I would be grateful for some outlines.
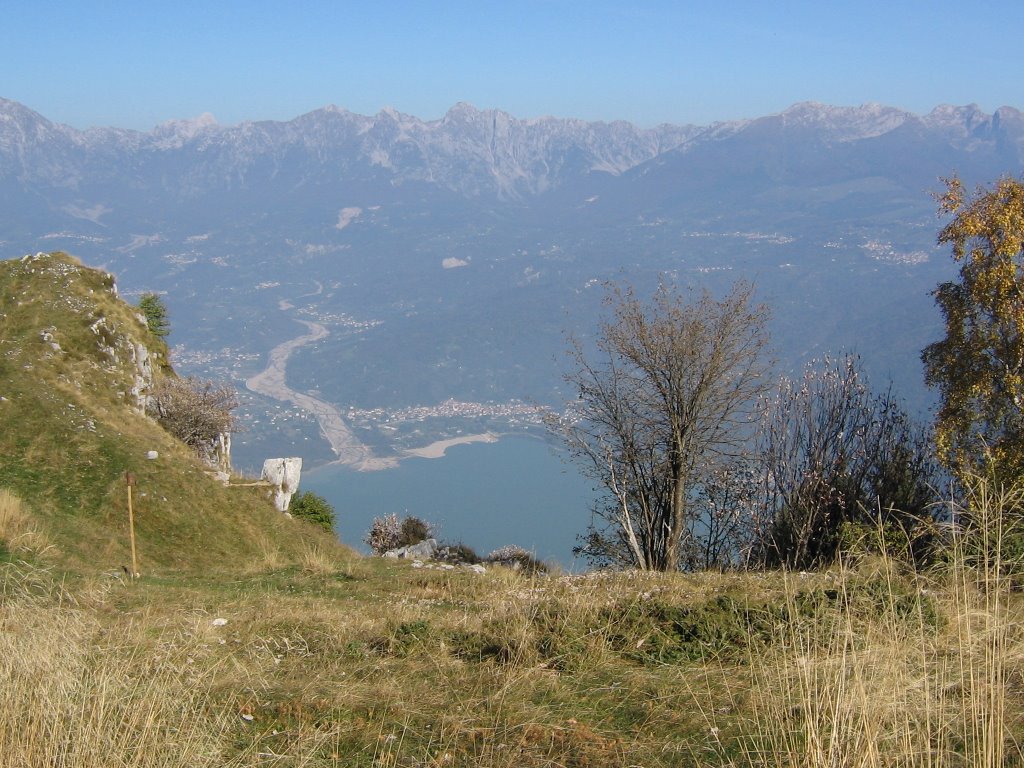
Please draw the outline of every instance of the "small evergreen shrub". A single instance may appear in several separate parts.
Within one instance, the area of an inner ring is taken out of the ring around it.
[[[329,532],[333,532],[336,519],[336,513],[332,506],[322,497],[310,491],[304,491],[293,496],[289,505],[288,511],[293,517],[309,521]]]
[[[166,305],[158,294],[149,292],[142,295],[138,306],[146,320],[149,331],[159,338],[165,337],[171,333]]]

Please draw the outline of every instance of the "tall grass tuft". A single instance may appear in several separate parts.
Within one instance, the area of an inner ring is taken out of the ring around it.
[[[1013,576],[1021,565],[1004,558],[1004,543],[1011,538],[1010,522],[1024,505],[1024,486],[1001,490],[979,481],[965,499],[973,524],[969,527],[951,526],[947,561],[923,575],[884,555],[867,583],[855,571],[839,569],[835,574],[835,609],[807,618],[798,609],[801,574],[787,574],[787,620],[780,622],[774,642],[751,658],[752,688],[741,730],[739,755],[743,764],[779,768],[926,766],[930,768],[1020,765],[1023,756],[1014,730],[1012,674],[1024,660],[1021,602],[1013,590]],[[877,598],[861,600],[865,588]]]
[[[45,534],[26,510],[20,498],[6,489],[0,489],[0,547],[16,555],[20,554],[41,555],[53,549]]]
[[[43,590],[47,574],[25,565],[3,567],[0,606],[0,763],[6,766],[81,766],[110,767],[215,766],[230,764],[221,751],[232,722],[209,705],[206,675],[187,662],[192,649],[184,645],[151,647],[136,636],[115,637],[104,632],[95,615],[64,599],[61,590]]]

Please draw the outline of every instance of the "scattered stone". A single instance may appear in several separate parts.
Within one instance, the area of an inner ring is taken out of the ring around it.
[[[395,549],[386,551],[383,556],[389,558],[396,558],[400,559],[409,558],[414,558],[428,560],[432,558],[437,549],[437,540],[430,538],[418,543]]]
[[[218,627],[226,625],[229,621],[225,618],[216,618],[211,621],[211,626]]]
[[[467,570],[471,571],[478,574],[486,574],[486,569],[483,565],[479,564],[472,564],[464,566]]]
[[[159,456],[158,452],[154,450],[149,450],[146,455],[147,460],[156,460]]]

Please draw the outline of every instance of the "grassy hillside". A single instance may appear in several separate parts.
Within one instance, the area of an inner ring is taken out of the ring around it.
[[[856,561],[824,573],[527,575],[495,565],[484,571],[356,556],[323,532],[275,512],[258,488],[223,488],[189,452],[139,411],[134,394],[140,344],[160,362],[167,352],[112,290],[112,278],[56,254],[0,264],[0,750],[0,766],[182,767],[226,766],[586,768],[916,766],[955,768],[1024,765],[1024,623],[1018,565],[969,555],[998,552],[998,525],[980,526],[996,536],[979,547],[955,539],[947,561],[922,574],[868,541]],[[118,566],[127,563],[125,471],[136,473],[142,579],[124,579]],[[1023,504],[1024,490],[973,498],[972,509],[998,522]]]
[[[19,497],[37,529],[36,547],[47,550],[50,562],[115,570],[128,562],[126,471],[137,475],[134,503],[140,560],[143,570],[233,568],[269,555],[295,558],[315,534],[274,511],[259,488],[224,488],[186,448],[142,412],[132,388],[139,388],[140,360],[148,356],[155,377],[168,373],[167,350],[162,340],[150,334],[138,311],[117,298],[112,275],[85,267],[71,257],[57,252],[0,263],[0,487]],[[147,452],[156,450],[159,458],[147,461]]]

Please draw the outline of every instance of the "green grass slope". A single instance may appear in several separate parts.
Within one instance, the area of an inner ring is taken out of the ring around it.
[[[209,476],[207,467],[141,409],[133,389],[139,386],[142,359],[148,356],[154,376],[171,375],[165,342],[150,333],[138,311],[117,297],[113,275],[85,267],[67,254],[54,252],[0,263],[0,487],[19,498],[53,557],[66,564],[115,569],[129,563],[126,472],[133,472],[138,480],[133,499],[141,570],[239,568],[261,559],[294,559],[319,536],[314,530],[275,511],[261,488],[227,488]],[[158,459],[147,460],[147,452],[158,451]],[[9,541],[0,552],[11,556]]]

